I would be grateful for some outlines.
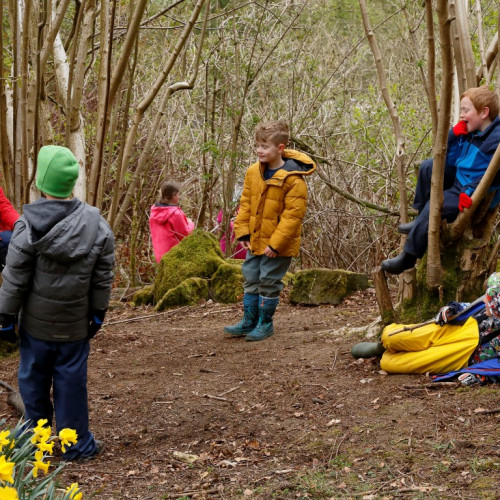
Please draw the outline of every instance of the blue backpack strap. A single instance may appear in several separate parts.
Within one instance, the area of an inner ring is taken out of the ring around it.
[[[484,302],[480,302],[476,304],[472,304],[465,310],[460,315],[453,319],[453,322],[457,322],[458,323],[464,321],[469,318],[469,317],[479,313],[485,311],[485,306]]]

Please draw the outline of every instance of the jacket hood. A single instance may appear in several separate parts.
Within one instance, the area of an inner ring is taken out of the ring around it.
[[[172,214],[176,211],[180,210],[180,207],[176,205],[167,205],[159,206],[155,205],[151,207],[150,219],[151,219],[159,223],[164,224]]]
[[[100,214],[99,210],[86,204],[75,198],[71,200],[48,200],[43,198],[23,207],[23,218],[26,222],[28,241],[36,251],[50,258],[65,262],[70,262],[80,259],[91,251],[98,234],[100,219]]]
[[[298,175],[307,176],[312,174],[316,169],[316,164],[309,156],[304,153],[290,149],[285,149],[282,156],[285,163],[282,168],[277,171],[272,178],[274,181],[279,180],[281,181],[289,175]],[[259,162],[261,173],[265,169],[264,165]]]

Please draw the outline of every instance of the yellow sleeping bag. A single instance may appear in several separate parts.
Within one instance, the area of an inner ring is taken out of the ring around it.
[[[386,349],[381,359],[381,368],[389,373],[424,373],[439,374],[460,369],[466,366],[471,355],[479,343],[479,334],[477,321],[471,316],[464,325],[451,325],[447,324],[442,327],[433,323],[411,330],[406,331],[390,336],[391,332],[401,329],[405,325],[395,324],[387,325],[382,334],[381,341]]]

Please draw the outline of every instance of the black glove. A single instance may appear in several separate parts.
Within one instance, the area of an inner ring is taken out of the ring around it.
[[[89,316],[89,320],[87,340],[91,340],[100,329],[104,320],[107,310],[107,309],[102,310],[96,309],[91,309]]]
[[[4,314],[0,314],[0,339],[6,341],[10,343],[17,344],[18,340],[15,329],[17,321],[16,315]]]
[[[444,326],[451,318],[455,316],[459,313],[461,309],[460,305],[456,302],[449,302],[447,305],[440,309],[434,321],[435,323],[441,325],[439,326]]]

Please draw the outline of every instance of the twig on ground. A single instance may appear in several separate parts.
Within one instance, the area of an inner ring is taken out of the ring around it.
[[[500,408],[494,408],[496,409],[488,410],[478,410],[474,412],[476,415],[480,415],[493,414],[500,413]]]
[[[338,350],[335,351],[335,356],[331,366],[330,369],[331,372],[334,368],[337,360],[338,354]]]
[[[407,384],[403,385],[403,389],[418,389],[423,390],[427,388],[432,388],[436,389],[441,388],[450,388],[459,387],[461,383],[455,382],[432,382],[434,383],[414,384]]]
[[[223,397],[223,396],[235,391],[236,390],[240,389],[242,387],[242,383],[241,385],[234,387],[218,395],[219,397]]]
[[[226,401],[224,402],[230,401],[226,398],[217,396],[208,394],[204,394],[203,397],[210,399],[213,399],[221,401]]]
[[[122,320],[105,322],[102,327],[106,327],[112,325],[131,322],[140,321],[144,319],[148,319],[154,317],[171,314],[184,310],[191,306],[184,306],[179,308],[171,310],[155,313],[147,315],[139,316]]]

